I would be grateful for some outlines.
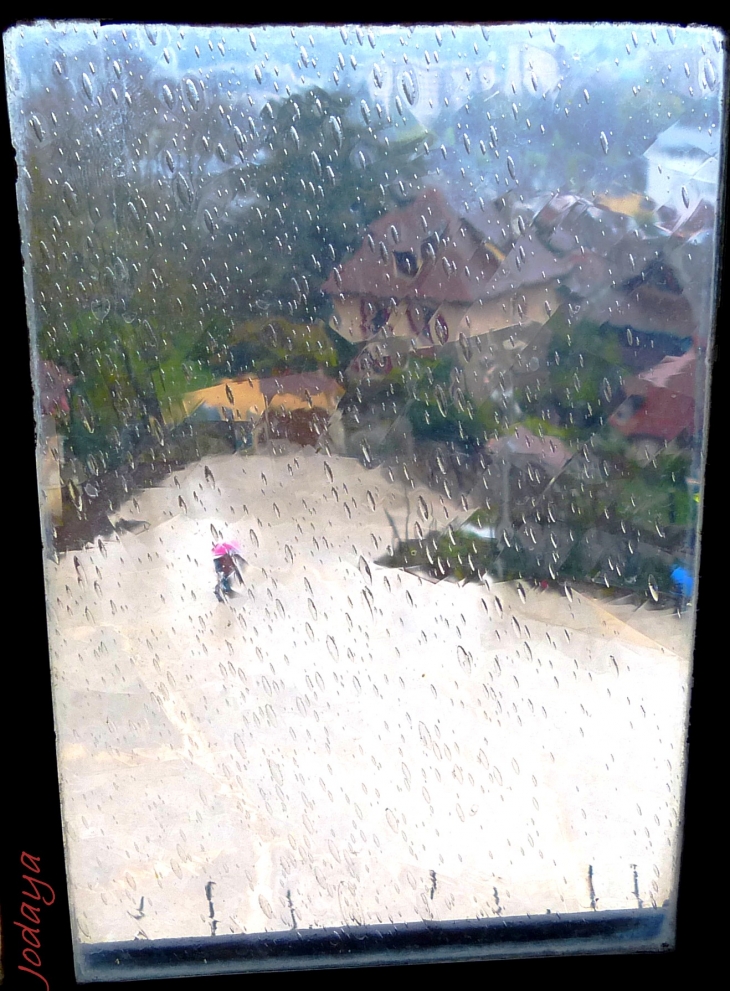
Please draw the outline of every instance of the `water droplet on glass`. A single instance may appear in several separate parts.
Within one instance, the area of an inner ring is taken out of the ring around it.
[[[471,674],[471,669],[472,665],[471,656],[461,645],[457,645],[457,658],[462,669]]]
[[[407,101],[412,107],[417,99],[417,86],[415,76],[410,72],[404,72],[402,79],[402,88]]]
[[[179,200],[184,207],[189,207],[193,204],[194,196],[193,191],[188,181],[182,173],[178,173],[175,180],[175,189]]]
[[[68,182],[64,182],[62,193],[64,201],[70,212],[74,215],[76,215],[78,211],[78,197],[73,187]]]
[[[652,574],[648,578],[648,589],[650,593],[652,598],[655,602],[659,602],[659,592],[657,583],[655,578]]]
[[[368,582],[372,584],[372,575],[371,570],[368,563],[365,558],[361,555],[358,562],[358,567],[361,574],[365,577]]]
[[[34,114],[29,118],[29,123],[38,141],[42,142],[44,138],[44,132],[39,118]]]
[[[608,150],[609,146],[608,139],[604,131],[600,131],[600,143],[603,150],[605,154],[608,154]]]
[[[329,121],[330,128],[338,148],[341,149],[343,145],[344,139],[341,125],[336,116],[330,116]]]
[[[200,96],[195,81],[190,78],[186,78],[183,83],[186,96],[189,104],[193,110],[197,110],[200,104]]]
[[[103,321],[108,315],[111,308],[111,303],[109,299],[103,298],[102,299],[94,300],[91,305],[92,312],[98,321]]]

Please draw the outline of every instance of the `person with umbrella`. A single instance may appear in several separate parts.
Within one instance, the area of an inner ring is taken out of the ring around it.
[[[212,549],[214,565],[218,580],[214,591],[218,601],[224,602],[224,595],[232,594],[231,580],[234,574],[238,577],[239,583],[244,583],[241,568],[246,564],[239,546],[234,540],[230,542],[221,542],[214,545]]]

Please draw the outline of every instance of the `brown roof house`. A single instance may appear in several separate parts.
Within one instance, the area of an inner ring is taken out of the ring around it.
[[[474,224],[458,216],[438,190],[428,189],[407,206],[376,220],[356,254],[332,272],[322,288],[332,296],[335,312],[331,326],[347,340],[368,343],[356,360],[364,373],[387,372],[400,354],[415,350],[428,352],[461,341],[504,332],[506,339],[513,335],[509,328],[520,328],[520,340],[544,324],[561,303],[560,284],[576,263],[574,257],[564,257],[547,247],[526,227],[505,256]]]
[[[440,192],[426,189],[414,202],[375,221],[360,248],[352,258],[332,272],[322,288],[332,296],[335,308],[334,328],[349,341],[369,341],[377,336],[413,340],[421,347],[436,346],[456,339],[465,313],[482,295],[504,258],[498,249],[485,242],[476,228],[453,212]]]
[[[629,438],[650,438],[660,441],[672,442],[682,437],[689,437],[694,433],[696,396],[698,391],[698,371],[697,354],[693,349],[680,356],[668,356],[651,369],[627,380],[625,384],[626,399],[615,411],[609,421],[616,429]]]

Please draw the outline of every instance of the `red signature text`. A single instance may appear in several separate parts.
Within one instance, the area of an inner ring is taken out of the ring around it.
[[[21,865],[29,872],[21,876],[27,887],[21,892],[24,899],[20,907],[20,914],[26,921],[14,921],[14,925],[20,927],[23,941],[27,944],[22,953],[22,957],[29,966],[18,965],[18,970],[29,973],[37,978],[49,989],[49,982],[41,972],[42,963],[39,951],[41,947],[40,933],[41,925],[41,911],[43,906],[51,906],[55,901],[55,893],[51,885],[40,879],[40,857],[34,857],[24,851],[20,857]]]

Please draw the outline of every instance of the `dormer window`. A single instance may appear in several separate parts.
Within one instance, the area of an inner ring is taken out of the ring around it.
[[[421,242],[420,250],[422,261],[431,261],[435,260],[440,240],[437,234],[433,234]]]
[[[405,251],[393,251],[397,271],[401,274],[408,277],[412,277],[416,275],[418,271],[418,262],[414,252],[409,250]]]

